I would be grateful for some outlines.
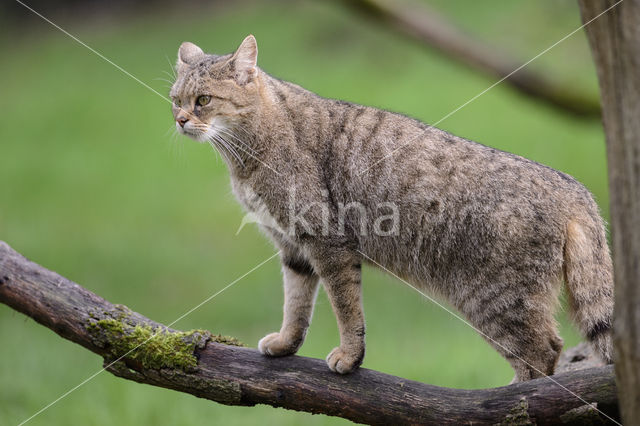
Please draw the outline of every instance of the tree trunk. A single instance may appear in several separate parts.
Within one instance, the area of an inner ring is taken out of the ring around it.
[[[324,361],[296,356],[277,358],[264,357],[257,350],[237,346],[235,339],[216,336],[202,330],[183,332],[172,330],[120,305],[114,305],[72,282],[28,260],[0,241],[0,301],[29,316],[62,336],[104,357],[106,369],[115,375],[139,382],[176,390],[229,405],[246,405],[264,404],[296,410],[342,417],[359,423],[378,424],[573,424],[604,424],[617,416],[616,390],[612,365],[571,371],[578,364],[593,365],[594,358],[578,347],[563,357],[560,365],[570,372],[495,389],[466,390],[437,387],[361,368],[349,375],[343,376],[330,371]]]
[[[586,27],[598,74],[600,84],[603,110],[603,119],[607,143],[612,240],[614,260],[615,288],[614,330],[615,366],[623,419],[627,425],[640,425],[640,159],[640,0],[626,0]],[[617,2],[613,0],[580,0],[582,19],[586,22]]]

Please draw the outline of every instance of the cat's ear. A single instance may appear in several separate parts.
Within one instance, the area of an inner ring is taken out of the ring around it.
[[[243,85],[247,83],[256,75],[257,71],[256,67],[258,51],[256,39],[253,35],[248,35],[243,41],[230,60],[233,65],[235,73],[235,78],[239,85]]]
[[[204,53],[201,48],[192,43],[188,42],[183,42],[180,47],[178,53],[177,68],[179,70],[185,66],[193,63],[200,57],[204,55]]]

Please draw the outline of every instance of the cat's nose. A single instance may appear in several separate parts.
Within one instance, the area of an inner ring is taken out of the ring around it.
[[[188,120],[188,118],[184,117],[178,117],[176,120],[179,125],[183,128],[186,123]]]

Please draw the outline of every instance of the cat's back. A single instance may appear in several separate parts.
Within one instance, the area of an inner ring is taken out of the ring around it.
[[[369,196],[388,197],[394,194],[396,199],[413,194],[428,193],[432,196],[466,197],[475,194],[489,202],[493,199],[500,200],[506,197],[516,200],[541,198],[534,194],[542,193],[548,200],[563,197],[590,199],[589,193],[580,183],[566,174],[525,158],[456,136],[409,117],[380,109],[342,102],[326,100],[325,107],[332,118],[326,137],[321,143],[328,146],[337,178],[347,183],[357,199]]]
[[[496,208],[507,205],[520,205],[547,210],[574,204],[595,206],[589,192],[573,178],[561,172],[522,157],[461,138],[407,116],[376,108],[338,100],[323,98],[292,83],[276,81],[275,86],[280,105],[296,139],[295,144],[300,159],[313,158],[321,175],[336,201],[347,203],[354,201],[369,203],[392,202],[404,205],[430,207],[435,199],[453,208],[474,203]]]

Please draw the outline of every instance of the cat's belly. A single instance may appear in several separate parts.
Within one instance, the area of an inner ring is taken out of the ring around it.
[[[550,279],[559,273],[562,267],[564,242],[562,230],[566,219],[557,214],[556,220],[545,227],[540,226],[540,219],[533,216],[529,219],[506,214],[495,208],[490,215],[479,212],[473,215],[453,213],[456,209],[442,211],[435,215],[425,207],[420,218],[401,215],[398,234],[386,236],[371,234],[360,238],[359,243],[362,252],[369,262],[391,272],[419,288],[433,289],[445,294],[460,286],[477,286],[492,282],[535,282],[535,277],[541,275]]]

